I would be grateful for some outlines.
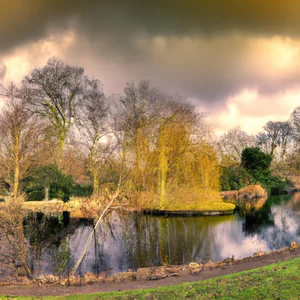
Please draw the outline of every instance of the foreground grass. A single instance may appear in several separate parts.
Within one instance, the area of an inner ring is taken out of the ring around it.
[[[145,290],[140,290],[121,292],[101,293],[89,295],[57,296],[59,297],[10,297],[0,296],[0,299],[43,299],[47,300],[78,299],[147,299],[240,299],[300,299],[300,258],[297,258],[260,268],[215,278],[207,280],[190,283],[185,283],[178,285]]]

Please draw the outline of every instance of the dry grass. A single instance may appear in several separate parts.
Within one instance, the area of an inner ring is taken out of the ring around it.
[[[46,212],[44,213],[51,212],[61,212],[65,210],[64,206],[64,202],[61,200],[54,200],[50,201],[29,201],[23,202],[22,206],[23,206],[24,209],[29,210],[36,212]]]

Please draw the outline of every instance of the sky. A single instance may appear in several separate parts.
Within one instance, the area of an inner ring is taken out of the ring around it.
[[[122,92],[126,82],[146,79],[163,91],[179,93],[206,115],[207,122],[214,125],[216,132],[220,134],[236,126],[253,134],[258,133],[267,121],[286,121],[295,107],[300,106],[300,1],[295,0],[110,0],[0,0],[0,83],[6,85],[13,81],[18,84],[33,68],[44,66],[50,57],[56,56],[68,64],[84,67],[86,75],[99,79],[103,84],[106,95]]]

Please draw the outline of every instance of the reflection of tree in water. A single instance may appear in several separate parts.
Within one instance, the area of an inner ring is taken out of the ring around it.
[[[130,235],[130,246],[127,245],[127,249],[131,249],[132,254],[129,258],[134,266],[147,266],[165,264],[180,264],[189,262],[199,257],[203,258],[211,254],[215,247],[214,237],[211,231],[211,227],[217,218],[195,218],[173,217],[166,218],[164,217],[156,217],[144,215],[133,216],[133,221],[134,225],[132,230],[126,235]]]
[[[94,231],[94,245],[93,243],[95,260],[94,263],[92,265],[92,272],[98,275],[104,270],[108,270],[109,268],[107,261],[104,256],[103,254],[104,252],[103,247],[103,243],[101,243],[99,237],[99,233],[96,232],[98,231]]]
[[[263,228],[270,226],[274,226],[274,221],[273,216],[271,210],[271,208],[273,204],[273,199],[269,198],[265,203],[262,208],[256,211],[254,211],[250,213],[244,212],[245,215],[243,223],[243,232],[244,232],[246,236],[252,236],[256,234],[261,234]]]
[[[29,256],[29,264],[32,272],[38,272],[41,270],[43,262],[42,259],[43,254],[53,246],[59,248],[62,241],[69,235],[73,234],[78,224],[79,219],[70,221],[69,213],[65,212],[59,216],[55,215],[46,215],[40,212],[36,213],[32,213],[28,213],[23,222],[24,228],[24,233],[26,238],[29,243],[30,247],[28,250]]]
[[[228,216],[194,217],[161,217],[123,211],[110,211],[96,231],[94,240],[90,246],[81,268],[81,273],[88,271],[99,273],[113,268],[112,272],[125,271],[129,268],[134,269],[142,267],[164,264],[181,264],[204,259],[208,254],[213,261],[222,259],[232,254],[233,248],[239,245],[247,245],[250,241],[253,249],[257,245],[266,245],[271,249],[285,246],[293,240],[299,243],[299,224],[295,217],[284,203],[279,207],[281,199],[274,198],[267,200],[262,208],[251,215],[247,215],[240,219],[237,215]],[[70,234],[71,250],[75,257],[81,253],[84,242],[92,229],[93,221],[75,220],[71,219],[68,225],[66,219],[53,216],[44,217],[36,215],[32,222],[33,232],[27,235],[31,245],[40,245],[40,249],[45,252],[52,243],[60,245],[65,236]],[[239,250],[240,255],[250,255],[246,250]]]
[[[267,243],[268,248],[272,250],[281,248],[287,246],[293,241],[299,242],[300,238],[299,232],[300,234],[299,224],[295,218],[295,213],[290,208],[290,203],[293,199],[293,197],[287,196],[271,196],[262,208],[252,214],[246,214],[243,224],[243,230],[246,236],[252,236],[256,234],[259,235],[259,238]],[[291,222],[295,224],[291,227]],[[276,217],[276,223],[274,222]]]
[[[126,212],[114,212],[107,217],[107,220],[101,224],[101,233],[98,237],[98,246],[95,246],[98,250],[93,267],[100,271],[113,267],[121,270],[125,270],[131,268],[151,266],[165,264],[178,264],[187,263],[201,257],[203,260],[207,255],[211,255],[216,248],[214,240],[213,229],[210,227],[221,222],[216,217],[210,218],[195,218],[173,217],[166,218]],[[109,248],[103,246],[105,243]]]

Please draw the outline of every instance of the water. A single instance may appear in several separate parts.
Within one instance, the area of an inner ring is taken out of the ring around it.
[[[251,214],[236,214],[228,216],[170,217],[160,217],[126,212],[114,211],[108,214],[95,232],[95,236],[81,265],[80,272],[83,273],[87,271],[99,272],[111,269],[115,272],[125,271],[142,267],[166,264],[182,264],[200,260],[208,257],[214,261],[222,260],[228,257],[242,258],[251,255],[259,250],[265,251],[277,249],[287,246],[293,241],[300,242],[300,192],[290,196],[269,197],[261,209]],[[53,255],[61,245],[70,250],[73,263],[77,260],[93,227],[93,219],[70,219],[68,213],[61,216],[29,215],[25,222],[25,233],[31,246],[30,256],[32,269],[46,273],[53,272]]]

